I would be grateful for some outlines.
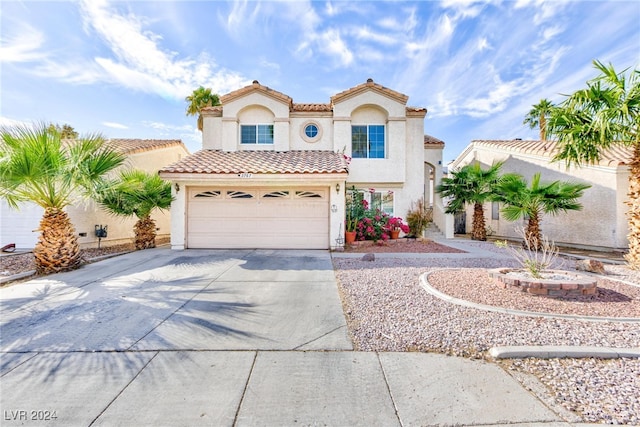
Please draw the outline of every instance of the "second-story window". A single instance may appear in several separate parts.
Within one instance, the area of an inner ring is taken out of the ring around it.
[[[272,124],[266,124],[264,125],[241,125],[241,144],[274,144],[274,133]]]
[[[354,125],[352,128],[352,158],[385,158],[385,125]]]

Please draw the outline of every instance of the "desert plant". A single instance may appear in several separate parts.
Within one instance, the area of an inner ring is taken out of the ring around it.
[[[505,218],[509,221],[514,221],[527,216],[527,242],[538,245],[542,244],[540,224],[544,212],[553,215],[574,210],[581,210],[582,206],[578,201],[585,190],[591,187],[589,184],[560,181],[556,181],[549,183],[542,182],[540,173],[534,174],[529,185],[523,176],[517,174],[510,173],[504,175],[497,186],[493,199],[506,205],[501,210]]]
[[[558,255],[559,251],[554,242],[549,240],[545,235],[541,235],[540,240],[535,236],[528,233],[524,227],[519,227],[515,230],[523,239],[523,245],[518,247],[510,246],[506,240],[502,241],[496,241],[495,245],[499,247],[506,248],[521,266],[530,273],[533,278],[542,278],[542,272],[546,270],[557,262]]]
[[[163,180],[157,175],[138,170],[121,171],[118,177],[108,182],[101,194],[99,201],[103,208],[116,215],[127,216],[135,216],[139,219],[134,226],[135,246],[137,250],[155,247],[156,229],[155,221],[151,218],[151,214],[154,209],[166,210],[170,208],[173,198],[171,194],[171,183]]]
[[[44,214],[39,227],[40,235],[33,252],[35,259],[37,272],[47,274],[75,269],[81,265],[81,254],[74,227],[64,209],[68,206],[78,202],[84,198],[96,198],[96,188],[103,182],[105,175],[122,164],[126,157],[104,143],[104,138],[98,134],[90,134],[79,138],[71,142],[62,140],[60,132],[43,123],[0,128],[0,198],[4,198],[11,207],[18,208],[20,202],[33,202],[44,209]]]
[[[359,221],[365,217],[365,213],[368,209],[368,204],[366,200],[364,200],[364,193],[353,186],[347,189],[346,194],[346,209],[345,230],[348,232],[355,232]]]
[[[485,241],[486,235],[483,203],[490,200],[494,194],[496,185],[500,179],[500,170],[505,161],[494,163],[494,164],[487,169],[483,169],[480,163],[467,164],[458,170],[449,172],[450,177],[446,177],[442,179],[440,184],[436,188],[436,192],[450,199],[444,212],[454,214],[463,211],[465,205],[473,205],[473,225],[471,239]]]
[[[420,237],[429,224],[433,219],[433,212],[431,207],[427,207],[423,197],[412,203],[406,217],[407,222],[409,229],[409,235],[416,237]]]
[[[567,164],[593,163],[599,161],[606,149],[620,145],[628,147],[632,150],[632,159],[628,163],[630,170],[628,187],[627,216],[629,223],[629,252],[625,257],[631,268],[640,269],[640,69],[626,70],[618,73],[611,64],[606,65],[598,61],[593,61],[595,68],[599,71],[599,75],[587,82],[587,87],[579,90],[570,95],[553,110],[548,125],[548,134],[558,139],[558,151],[555,160],[565,160]]]

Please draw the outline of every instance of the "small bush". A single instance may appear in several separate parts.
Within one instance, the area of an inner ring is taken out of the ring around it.
[[[431,207],[427,207],[423,198],[421,198],[411,204],[411,207],[407,214],[407,221],[409,229],[409,234],[416,237],[420,237],[429,224],[433,219],[433,212]]]

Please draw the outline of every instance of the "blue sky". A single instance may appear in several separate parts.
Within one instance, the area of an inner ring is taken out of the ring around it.
[[[109,138],[145,138],[182,139],[192,153],[200,148],[201,141],[195,118],[185,116],[185,97],[201,84],[222,95],[251,83],[252,79],[292,97],[295,102],[327,103],[332,95],[370,79],[409,96],[409,105],[428,108],[424,132],[446,141],[445,164],[453,159],[474,139],[536,138],[538,133],[521,124],[525,113],[543,97],[557,102],[596,75],[591,60],[610,62],[619,70],[640,65],[640,1],[544,1],[538,0],[492,1],[454,0],[432,1],[114,1],[103,0],[69,1],[1,1],[0,6],[0,125],[39,121],[71,125],[80,133],[99,132]]]

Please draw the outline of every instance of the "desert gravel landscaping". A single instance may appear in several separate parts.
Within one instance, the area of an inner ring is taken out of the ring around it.
[[[372,262],[354,258],[334,258],[334,265],[350,333],[356,349],[364,351],[411,351],[434,352],[473,358],[485,358],[487,350],[494,346],[525,345],[556,345],[640,348],[640,322],[590,322],[577,320],[517,316],[490,312],[451,304],[428,293],[420,286],[420,276],[430,272],[436,287],[457,297],[503,307],[574,314],[583,314],[607,316],[640,317],[640,274],[622,266],[606,265],[607,276],[598,282],[603,291],[589,301],[563,301],[531,296],[530,305],[515,298],[512,290],[497,288],[492,292],[485,268],[517,267],[514,261],[504,257],[506,251],[490,243],[466,242],[467,246],[495,252],[497,258],[378,258]],[[566,408],[569,421],[640,425],[640,359],[599,360],[595,359],[532,359],[497,362],[520,380],[535,378],[543,385],[532,389],[551,405]],[[566,270],[571,270],[573,260],[560,260]]]

